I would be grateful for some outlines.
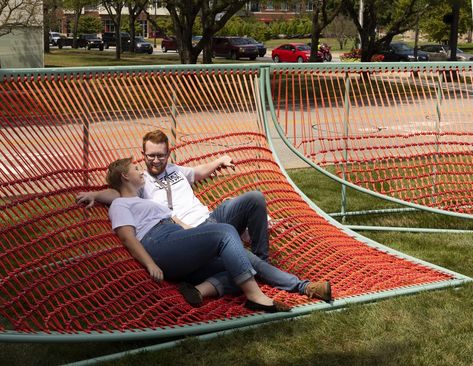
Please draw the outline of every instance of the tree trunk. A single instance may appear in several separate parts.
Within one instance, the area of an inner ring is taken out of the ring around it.
[[[115,32],[116,46],[115,59],[120,61],[121,57],[122,47],[121,32],[120,28],[121,20],[121,14],[117,14],[114,18]]]
[[[49,35],[50,25],[50,14],[49,9],[45,6],[43,6],[43,35],[44,53],[50,53]]]
[[[129,19],[130,37],[130,42],[128,51],[132,53],[136,52],[135,51],[135,42],[134,42],[136,30],[135,29],[135,18],[134,14],[131,14],[131,9],[129,9],[130,11]]]
[[[205,64],[212,64],[213,51],[212,48],[212,41],[206,43],[203,50],[203,58],[202,63]]]
[[[309,60],[310,62],[314,62],[319,61],[318,56],[318,48],[321,31],[319,24],[319,11],[318,9],[314,9],[312,20],[311,44],[311,51]]]
[[[74,10],[74,16],[73,35],[73,40],[72,47],[75,49],[79,48],[78,47],[78,22],[81,14],[82,8],[80,8]]]
[[[455,1],[452,5],[452,21],[450,29],[449,45],[450,47],[450,61],[457,61],[457,52],[456,52],[458,44],[458,29],[460,10],[460,3],[459,1]]]

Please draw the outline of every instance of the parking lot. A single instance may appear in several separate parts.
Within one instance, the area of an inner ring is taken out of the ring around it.
[[[241,58],[235,62],[240,62],[244,63],[249,62],[268,63],[273,62],[271,55],[272,49],[268,48],[266,53],[264,57],[257,57],[256,61],[251,61],[247,58]],[[162,41],[158,40],[152,54],[159,57],[165,55],[165,54],[170,56],[175,54],[177,58],[178,56],[177,51],[167,51],[167,53],[163,53],[161,46],[161,42]],[[333,62],[336,62],[340,61],[340,52],[332,52],[333,58]],[[104,49],[103,52],[115,52],[116,48],[112,46],[107,49]],[[218,60],[223,60],[226,58],[220,57],[215,57],[213,62],[218,63]],[[58,48],[54,46],[50,46],[52,50]],[[62,49],[66,50],[70,47],[65,47]],[[202,53],[199,57],[201,59],[202,57]],[[155,44],[151,40],[150,43]]]

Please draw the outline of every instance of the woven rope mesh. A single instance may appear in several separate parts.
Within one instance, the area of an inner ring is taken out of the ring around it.
[[[473,169],[473,105],[472,66],[470,62],[465,66],[432,66],[409,72],[403,67],[374,71],[370,74],[348,69],[337,69],[322,71],[303,69],[284,69],[273,67],[271,88],[278,122],[293,145],[314,162],[328,169],[334,169],[338,175],[348,181],[373,191],[409,202],[450,211],[465,213],[473,213],[472,177]]]
[[[245,298],[227,296],[220,299],[208,299],[200,309],[189,306],[179,294],[174,282],[153,282],[147,273],[130,255],[110,229],[106,207],[98,205],[88,211],[74,202],[79,191],[103,189],[106,166],[114,159],[132,156],[144,166],[141,157],[141,137],[150,130],[160,127],[169,135],[175,148],[171,156],[175,162],[192,166],[210,161],[221,154],[231,154],[237,169],[225,171],[195,186],[197,196],[212,208],[226,199],[257,188],[265,193],[270,214],[277,221],[271,232],[271,263],[304,278],[315,280],[330,280],[337,299],[452,279],[452,275],[395,256],[369,246],[344,233],[316,214],[294,190],[276,164],[268,147],[258,109],[258,70],[217,70],[165,71],[158,69],[139,72],[120,71],[86,72],[30,76],[5,76],[0,84],[1,124],[0,199],[1,237],[0,270],[0,330],[31,333],[58,331],[64,333],[132,331],[208,323],[219,320],[252,315],[242,305]],[[309,302],[306,297],[263,286],[264,292],[291,305],[303,305]]]

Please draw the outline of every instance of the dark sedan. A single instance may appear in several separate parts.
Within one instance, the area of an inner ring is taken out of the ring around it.
[[[142,37],[136,37],[134,38],[135,52],[138,53],[145,53],[152,54],[153,52],[153,48],[152,44],[148,42]]]
[[[417,58],[415,55],[414,48],[413,48],[402,42],[391,42],[387,49],[380,52],[380,54],[384,56],[383,61],[387,62],[396,61],[428,61],[428,54],[420,50],[417,51]]]
[[[245,37],[249,44],[257,45],[256,46],[258,50],[258,56],[260,57],[264,57],[267,51],[267,49],[263,43],[257,41],[253,38],[249,37]]]

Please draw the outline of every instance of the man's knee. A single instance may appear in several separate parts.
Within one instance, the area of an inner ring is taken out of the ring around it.
[[[239,235],[236,229],[233,225],[225,223],[220,223],[216,224],[212,224],[217,226],[217,229],[220,234],[225,237],[235,237],[239,238]]]
[[[266,207],[266,203],[265,198],[262,192],[258,190],[253,190],[255,191],[248,192],[243,195],[245,198],[247,200],[256,206]]]

